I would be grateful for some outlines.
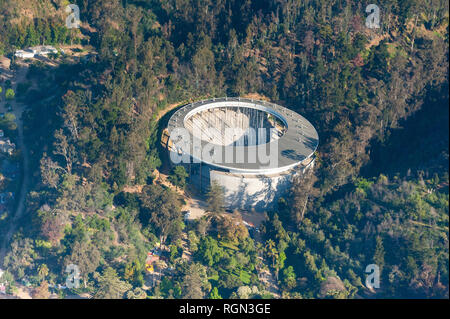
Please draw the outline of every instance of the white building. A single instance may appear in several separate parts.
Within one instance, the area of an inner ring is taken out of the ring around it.
[[[48,46],[42,45],[44,46],[38,46],[32,47],[29,49],[33,51],[35,55],[38,55],[45,56],[51,53],[55,54],[58,52],[57,49],[52,46]]]
[[[29,49],[25,50],[18,50],[15,52],[15,56],[21,58],[33,58],[35,54],[34,53],[32,50],[28,50]]]
[[[238,97],[226,97],[199,101],[183,106],[173,114],[168,123],[167,132],[170,137],[167,144],[172,165],[183,165],[189,174],[188,182],[202,192],[207,192],[210,186],[215,183],[222,187],[224,192],[224,203],[227,209],[236,209],[261,211],[272,209],[276,204],[279,198],[287,193],[293,179],[301,176],[314,166],[316,149],[319,143],[319,137],[315,128],[306,118],[291,110],[273,103]]]
[[[40,45],[42,46],[36,46],[23,50],[18,50],[15,52],[15,56],[21,58],[32,58],[36,56],[46,56],[51,53],[55,54],[59,51],[58,50],[52,46]]]

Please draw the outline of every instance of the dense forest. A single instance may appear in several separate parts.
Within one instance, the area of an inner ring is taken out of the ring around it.
[[[31,187],[26,197],[27,212],[13,238],[3,266],[9,289],[25,279],[35,287],[37,297],[49,297],[49,287],[65,281],[67,264],[79,264],[83,285],[72,293],[88,293],[95,298],[274,298],[257,275],[266,266],[279,288],[279,298],[449,298],[448,185],[449,102],[448,97],[448,2],[443,0],[382,0],[380,29],[370,29],[365,26],[367,4],[359,1],[199,0],[86,0],[72,1],[79,6],[82,26],[76,30],[65,28],[64,8],[69,1],[36,0],[32,1],[0,0],[0,55],[12,56],[15,49],[38,44],[79,44],[93,47],[96,53],[82,63],[60,63],[56,68],[37,62],[30,66],[26,79],[38,81],[38,87],[26,91],[20,99],[29,107],[23,116],[25,140],[30,150]],[[186,199],[176,190],[185,186],[182,172],[172,172],[175,189],[154,182],[155,175],[166,159],[160,149],[158,113],[168,107],[208,97],[235,96],[257,94],[306,116],[316,128],[320,137],[316,168],[296,182],[262,224],[259,242],[242,226],[221,215],[220,191],[213,187],[207,195],[211,214],[190,224],[184,222],[181,207]],[[151,288],[145,282],[145,259],[157,242],[166,247],[169,268]],[[381,289],[370,290],[365,286],[366,268],[370,264],[380,265]],[[0,232],[6,228],[9,218],[0,219]],[[188,260],[181,257],[186,249],[192,254]],[[140,192],[125,191],[135,186]],[[61,297],[70,292],[58,290]]]

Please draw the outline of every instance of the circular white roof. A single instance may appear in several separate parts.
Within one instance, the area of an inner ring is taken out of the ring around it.
[[[168,124],[168,132],[178,152],[189,155],[195,160],[223,169],[233,172],[248,173],[275,173],[285,171],[296,166],[313,154],[318,146],[319,138],[317,132],[311,123],[302,116],[297,113],[279,105],[264,101],[235,97],[226,97],[199,101],[183,106],[172,115]],[[266,144],[247,146],[233,146],[213,145],[214,150],[221,155],[213,159],[201,156],[201,149],[207,148],[208,142],[200,139],[187,130],[184,130],[184,134],[189,134],[190,143],[182,147],[172,135],[177,135],[178,129],[185,129],[185,124],[188,118],[201,111],[221,107],[219,108],[230,107],[251,108],[266,112],[280,119],[286,125],[286,130],[281,137]],[[235,153],[245,154],[244,161],[235,160],[229,161],[225,154],[232,148]],[[256,160],[247,154],[257,154],[262,146],[271,159],[270,163],[256,156]]]

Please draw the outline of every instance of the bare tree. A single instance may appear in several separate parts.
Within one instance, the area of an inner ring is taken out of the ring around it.
[[[75,158],[74,145],[70,144],[67,138],[64,134],[62,130],[63,129],[60,129],[56,131],[55,136],[56,142],[55,140],[54,147],[55,147],[54,152],[55,155],[60,155],[64,157],[66,165],[66,169],[67,173],[71,174],[73,162],[74,156]]]
[[[56,171],[61,170],[67,173],[66,169],[65,169],[60,166],[44,153],[44,154],[40,162],[40,168],[42,180],[43,183],[48,186],[52,188],[56,188],[58,184],[60,174]]]
[[[291,220],[297,224],[302,221],[307,210],[307,206],[311,198],[318,195],[318,189],[313,186],[317,180],[317,178],[310,169],[302,176],[296,177],[294,179],[290,194],[292,204],[291,208],[290,213]]]

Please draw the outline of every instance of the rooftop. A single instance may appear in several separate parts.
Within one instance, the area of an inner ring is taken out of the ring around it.
[[[194,152],[194,145],[200,145],[202,150],[212,143],[200,139],[193,135],[191,131],[187,130],[186,124],[190,117],[202,111],[217,108],[229,108],[236,107],[259,110],[272,115],[279,119],[284,123],[286,128],[283,135],[276,139],[271,140],[266,144],[268,153],[270,149],[276,150],[277,162],[269,165],[260,161],[258,155],[255,162],[246,161],[242,162],[237,161],[230,163],[224,160],[227,148],[232,147],[236,154],[240,153],[247,154],[254,151],[257,155],[259,145],[251,145],[243,146],[233,145],[229,146],[213,144],[215,149],[221,149],[222,158],[211,160],[203,158],[202,162],[236,173],[273,173],[285,171],[298,165],[305,160],[311,157],[317,148],[319,140],[317,132],[311,123],[302,116],[297,113],[286,108],[270,102],[256,100],[236,97],[226,97],[199,101],[184,106],[174,113],[170,119],[168,125],[168,132],[176,137],[176,128],[185,128],[189,133],[191,143],[188,145],[180,146],[179,139],[171,140],[174,146],[173,150],[179,153],[187,154],[199,159],[199,151],[196,146]],[[218,123],[210,123],[214,126]]]

